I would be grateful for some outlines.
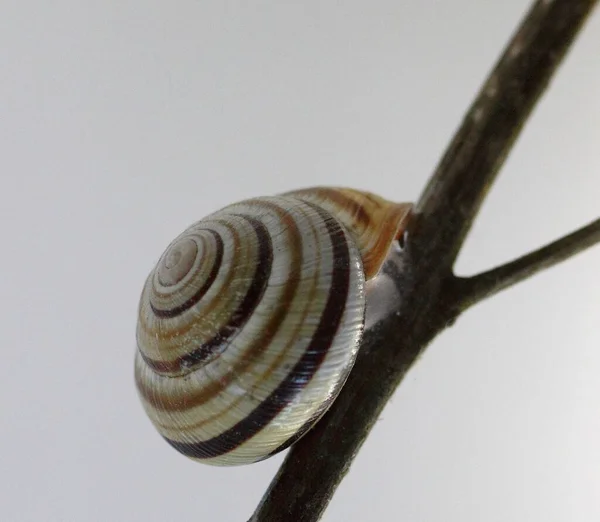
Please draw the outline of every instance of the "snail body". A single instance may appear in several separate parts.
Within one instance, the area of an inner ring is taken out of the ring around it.
[[[317,187],[270,197],[259,197],[225,207],[190,226],[169,245],[146,280],[140,299],[136,337],[135,380],[142,403],[154,426],[170,445],[189,458],[216,465],[236,465],[260,461],[290,446],[315,424],[339,393],[353,365],[365,327],[370,288],[375,283],[394,242],[403,234],[411,205],[392,203],[372,194],[349,189]]]

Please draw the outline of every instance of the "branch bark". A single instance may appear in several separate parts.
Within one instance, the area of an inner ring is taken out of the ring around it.
[[[315,427],[293,446],[250,521],[271,522],[280,521],[313,522],[319,519],[384,406],[419,355],[435,336],[453,322],[462,309],[576,252],[578,243],[587,245],[598,240],[598,221],[582,234],[588,239],[571,236],[513,263],[469,279],[456,278],[452,272],[454,262],[484,198],[525,122],[597,0],[542,0],[534,4],[480,91],[417,204],[415,216],[409,228],[404,251],[402,281],[397,281],[401,297],[396,313],[366,334],[353,370],[341,393],[327,413]]]

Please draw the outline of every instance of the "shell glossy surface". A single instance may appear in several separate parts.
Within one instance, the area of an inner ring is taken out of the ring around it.
[[[167,442],[185,456],[214,465],[246,464],[267,458],[300,438],[322,416],[339,392],[352,368],[365,326],[366,311],[372,310],[370,323],[385,315],[383,308],[369,307],[365,296],[391,296],[381,268],[393,243],[404,232],[411,205],[392,203],[375,195],[350,189],[315,187],[271,197],[256,198],[228,206],[191,225],[169,245],[145,281],[140,300],[136,334],[135,379],[141,401],[152,423]],[[381,284],[374,284],[381,269]]]
[[[254,199],[227,207],[192,225],[171,243],[146,281],[139,304],[135,369],[136,384],[145,410],[162,436],[183,455],[217,465],[244,464],[260,460],[287,446],[315,423],[338,393],[353,364],[363,330],[365,307],[365,282],[360,253],[346,229],[328,211],[306,200],[281,196]]]

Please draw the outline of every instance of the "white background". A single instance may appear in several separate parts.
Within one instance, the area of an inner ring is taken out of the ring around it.
[[[156,434],[138,402],[132,376],[137,301],[143,280],[168,242],[190,223],[234,200],[317,184],[349,185],[401,200],[416,199],[472,98],[529,3],[522,0],[499,2],[333,1],[72,1],[22,2],[3,0],[0,4],[0,354],[0,519],[4,521],[247,521],[283,456],[247,467],[219,469],[192,462],[177,454]],[[436,340],[396,393],[330,505],[324,521],[480,522],[505,521],[591,521],[600,519],[600,280],[598,247],[473,309]],[[597,217],[600,197],[600,13],[595,14],[521,137],[481,213],[456,269],[461,274],[473,273],[522,254]]]

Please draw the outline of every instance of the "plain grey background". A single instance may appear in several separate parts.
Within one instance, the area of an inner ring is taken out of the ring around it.
[[[231,201],[317,184],[347,185],[367,189],[397,200],[415,200],[474,95],[529,2],[305,1],[190,1],[22,2],[3,0],[0,4],[0,235],[2,242],[0,293],[0,398],[1,426],[0,519],[4,521],[246,521],[284,456],[246,467],[219,469],[186,460],[161,440],[143,413],[133,385],[132,370],[137,299],[145,277],[168,242],[187,225]],[[432,345],[392,399],[326,513],[324,521],[591,521],[600,519],[600,357],[598,317],[600,249],[592,250],[471,310]],[[516,146],[481,213],[456,269],[468,275],[520,255],[597,217],[600,192],[600,14],[595,13]]]

